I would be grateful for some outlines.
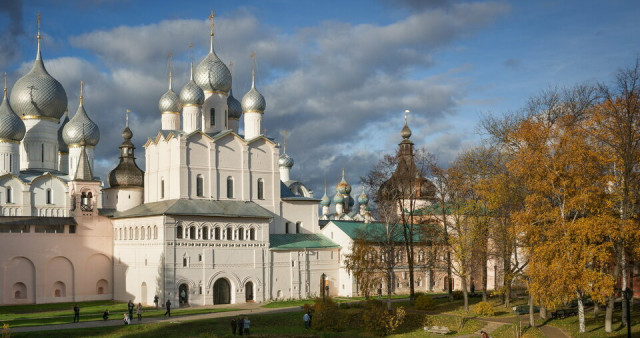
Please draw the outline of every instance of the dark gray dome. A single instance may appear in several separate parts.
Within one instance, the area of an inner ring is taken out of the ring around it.
[[[410,129],[406,123],[405,124],[401,131],[401,135],[403,138],[404,139],[408,139],[411,137],[412,133]]]
[[[122,133],[124,140],[120,147],[119,147],[121,151],[120,162],[117,167],[112,170],[109,174],[109,183],[110,187],[126,186],[131,187],[144,187],[144,172],[139,168],[135,162],[134,151],[135,147],[131,141],[132,133],[128,125]]]
[[[68,146],[64,141],[63,136],[63,132],[64,128],[69,121],[69,119],[68,114],[65,114],[65,117],[61,125],[58,130],[58,148],[59,152],[68,153],[69,149],[68,150]]]
[[[242,108],[241,103],[233,96],[232,89],[227,99],[228,111],[228,115],[229,119],[233,119],[237,120],[241,118],[242,114]]]
[[[0,139],[15,141],[19,142],[24,138],[26,131],[25,125],[23,121],[16,115],[11,106],[7,94],[7,90],[5,86],[4,91],[4,97],[1,105],[0,106]]]
[[[76,145],[80,145],[81,141],[85,141],[87,146],[94,146],[98,144],[100,137],[100,132],[98,127],[88,116],[84,108],[81,97],[77,112],[63,128],[63,141],[69,146]]]
[[[11,100],[13,108],[20,117],[46,117],[58,119],[63,115],[67,106],[67,98],[66,93],[61,84],[48,73],[44,65],[41,56],[39,39],[38,44],[37,56],[32,69],[15,83],[11,93]]]

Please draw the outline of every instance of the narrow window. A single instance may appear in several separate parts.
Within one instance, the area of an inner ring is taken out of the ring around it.
[[[52,204],[52,193],[51,189],[47,189],[46,192],[46,204]]]
[[[203,191],[204,182],[203,177],[202,175],[197,175],[196,180],[196,193],[198,197],[202,197],[204,196]]]
[[[164,179],[161,179],[160,190],[160,198],[163,199],[164,199],[165,191],[164,183]]]
[[[207,240],[209,239],[209,228],[205,226],[205,227],[202,228],[202,239]]]
[[[198,256],[198,261],[201,262],[202,260],[202,256],[200,253]]]
[[[6,199],[6,203],[12,203],[12,189],[11,187],[7,187],[6,190],[6,195],[7,193]]]
[[[244,230],[243,228],[239,228],[238,233],[238,240],[244,240]]]
[[[228,177],[227,180],[227,198],[232,198],[234,197],[233,190],[234,190],[233,183],[233,179],[232,177]]]
[[[192,239],[197,239],[196,232],[196,228],[193,226],[189,228],[189,238]]]
[[[260,200],[264,199],[264,183],[263,179],[258,179],[257,185],[257,189],[258,199]]]
[[[297,222],[296,225],[296,234],[299,234],[300,232],[301,222]]]
[[[188,259],[187,257],[183,257],[183,267],[187,267],[188,265]]]
[[[225,128],[228,128],[228,112],[229,111],[225,110]]]
[[[154,226],[154,239],[157,239],[158,237],[158,233],[157,226]]]
[[[13,167],[12,162],[13,164],[13,158],[11,153],[9,156],[9,171],[11,172],[13,171]]]
[[[227,240],[232,240],[233,238],[233,232],[231,228],[227,228],[226,230],[226,234]]]
[[[256,240],[255,233],[255,229],[253,228],[251,228],[249,232],[249,239],[253,241],[254,240]]]
[[[176,238],[178,239],[182,239],[183,237],[183,230],[182,226],[178,226],[176,229]]]
[[[216,240],[220,240],[220,228],[218,227],[216,227],[214,231],[214,239]]]
[[[285,234],[288,234],[289,232],[289,222],[286,222],[285,225]]]
[[[210,111],[210,124],[211,126],[215,126],[215,108],[211,108]]]
[[[44,158],[44,144],[41,144],[41,155],[42,161],[44,164],[45,159]]]

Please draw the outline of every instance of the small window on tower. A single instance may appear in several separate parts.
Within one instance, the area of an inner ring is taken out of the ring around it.
[[[203,191],[204,182],[203,177],[202,175],[197,175],[196,180],[196,194],[198,197],[202,197],[204,196]]]
[[[233,198],[234,196],[233,189],[234,191],[233,182],[233,178],[231,177],[227,177],[227,198]]]
[[[46,192],[46,204],[52,204],[52,193],[51,189],[47,189]]]
[[[215,126],[215,108],[211,108],[210,111],[210,124],[211,126]]]
[[[11,187],[7,187],[6,190],[6,203],[12,203],[12,189]]]
[[[263,179],[259,178],[257,184],[257,198],[260,200],[264,199],[264,183]]]

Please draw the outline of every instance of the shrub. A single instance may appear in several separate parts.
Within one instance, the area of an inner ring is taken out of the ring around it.
[[[403,307],[399,307],[388,311],[385,303],[377,300],[367,301],[362,317],[365,330],[380,335],[387,335],[395,331],[403,323],[406,313]]]
[[[453,291],[452,294],[454,300],[460,300],[464,298],[464,296],[463,291]]]
[[[416,299],[415,304],[415,308],[418,310],[433,310],[435,307],[435,302],[431,296],[425,295],[421,295]]]
[[[342,331],[346,329],[348,320],[345,316],[341,315],[337,304],[329,297],[324,298],[315,298],[313,323],[314,329],[326,331]]]
[[[486,316],[494,316],[495,312],[493,307],[491,303],[482,301],[484,302],[480,302],[475,305],[475,311],[477,315]]]

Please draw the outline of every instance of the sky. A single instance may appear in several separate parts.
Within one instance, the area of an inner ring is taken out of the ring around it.
[[[587,83],[612,83],[616,70],[633,66],[640,52],[640,2],[628,0],[451,1],[447,0],[280,0],[208,2],[204,1],[132,0],[0,0],[0,71],[8,74],[9,88],[32,67],[36,51],[37,13],[41,12],[42,55],[48,72],[65,86],[71,116],[77,110],[80,81],[84,80],[84,105],[88,114],[100,127],[101,139],[95,150],[95,173],[104,178],[117,164],[125,111],[131,109],[130,123],[139,164],[144,170],[144,143],[160,129],[159,98],[168,88],[167,54],[173,53],[174,89],[177,93],[187,82],[190,57],[189,43],[195,43],[193,54],[196,64],[206,56],[209,46],[209,11],[215,10],[215,52],[226,63],[233,62],[233,94],[239,101],[251,86],[251,53],[256,52],[256,88],[265,96],[267,107],[262,120],[268,136],[281,143],[283,129],[288,132],[286,152],[296,160],[290,176],[308,185],[320,198],[325,178],[331,194],[344,166],[347,179],[358,193],[361,179],[384,154],[396,153],[406,109],[414,143],[435,155],[444,167],[463,151],[479,144],[483,136],[477,123],[490,114],[500,115],[521,109],[529,98],[548,88]]]

